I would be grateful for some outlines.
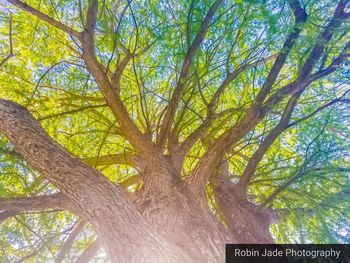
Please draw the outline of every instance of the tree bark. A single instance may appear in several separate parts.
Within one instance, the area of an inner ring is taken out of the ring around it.
[[[311,75],[336,30],[350,14],[346,10],[348,0],[339,0],[333,17],[321,33],[318,40],[311,49],[295,80],[275,91],[275,84],[294,45],[302,30],[301,25],[308,17],[298,0],[287,0],[295,18],[295,24],[279,53],[249,64],[249,59],[226,76],[207,105],[207,116],[201,125],[180,144],[176,127],[172,128],[177,115],[177,108],[185,93],[192,63],[223,1],[215,0],[205,16],[193,41],[189,46],[184,59],[177,83],[166,108],[155,143],[140,130],[120,97],[120,81],[123,70],[136,54],[128,52],[114,73],[96,56],[94,39],[99,4],[97,0],[89,0],[83,32],[79,32],[74,29],[18,0],[7,1],[70,35],[81,44],[83,59],[89,72],[95,80],[122,133],[138,154],[132,155],[119,154],[89,158],[82,160],[74,157],[49,137],[40,125],[26,109],[11,101],[0,100],[0,132],[4,133],[15,147],[16,151],[4,151],[10,155],[23,158],[59,189],[60,193],[47,196],[6,200],[0,199],[0,221],[24,211],[51,208],[64,209],[75,213],[92,224],[99,238],[83,254],[77,262],[85,262],[92,258],[99,249],[100,241],[114,262],[223,262],[224,245],[227,241],[245,243],[273,243],[269,228],[271,218],[269,212],[260,210],[246,195],[245,189],[269,147],[287,126],[296,101],[287,107],[290,111],[282,117],[281,121],[269,134],[249,161],[239,185],[233,185],[229,179],[212,183],[215,200],[224,218],[228,232],[211,212],[204,194],[211,175],[229,151],[270,113],[272,108],[288,96],[301,92],[313,81],[333,72],[349,55],[343,52],[329,67]],[[218,113],[220,99],[226,88],[244,71],[274,58],[272,67],[254,101],[244,110],[241,118],[210,144],[185,184],[181,179],[180,173],[186,155],[196,142],[207,136],[213,124],[222,117],[224,112]],[[110,182],[101,173],[89,166],[108,165],[117,163],[132,165],[140,171],[139,175],[127,181],[142,180],[143,187],[135,200],[131,201],[121,187]],[[56,259],[62,261],[82,226],[70,237]],[[350,41],[344,50],[349,50]],[[170,156],[163,154],[167,149]]]
[[[46,176],[48,180],[56,186],[74,204],[80,209],[99,235],[113,262],[125,262],[125,260],[132,262],[189,262],[193,260],[175,245],[170,243],[154,231],[152,227],[136,209],[124,194],[122,189],[108,181],[103,175],[71,155],[47,135],[40,125],[25,108],[11,101],[0,100],[0,131],[5,134],[20,154],[36,169]]]
[[[136,202],[136,206],[129,200],[121,188],[108,181],[102,174],[71,155],[47,135],[40,125],[25,108],[11,101],[0,100],[0,129],[10,140],[17,152],[61,191],[57,196],[63,198],[62,194],[79,210],[84,218],[92,224],[109,254],[113,262],[207,262],[223,262],[224,246],[227,237],[227,233],[213,216],[204,200],[198,197],[188,190],[182,183],[174,184],[171,192],[159,190],[161,185],[152,185],[145,187],[141,196]],[[158,173],[163,171],[149,167],[144,170],[144,181],[148,177],[159,178]]]
[[[74,213],[79,213],[79,212],[73,203],[62,194],[60,193],[56,193],[50,195],[31,197],[6,198],[0,198],[0,209],[9,212],[35,211],[40,211],[50,209],[60,209],[70,211]]]
[[[225,218],[231,233],[237,239],[236,243],[253,243],[270,244],[274,242],[269,230],[270,223],[272,218],[270,213],[266,211],[259,211],[256,205],[247,200],[245,195],[243,195],[243,189],[232,187],[225,185],[220,185],[215,188],[215,198]]]
[[[224,262],[223,258],[225,246],[229,239],[227,230],[222,227],[222,226],[210,211],[206,202],[192,193],[183,184],[179,184],[174,187],[172,192],[163,192],[156,189],[143,192],[138,200],[135,202],[139,210],[146,219],[156,230],[160,234],[172,243],[176,244],[182,248],[186,253],[203,262]]]
[[[230,232],[231,236],[235,237],[235,240],[230,240],[230,242],[241,243],[258,243],[269,244],[274,242],[269,230],[269,226],[273,217],[271,211],[261,210],[257,210],[258,206],[248,199],[244,188],[237,184],[233,184],[230,180],[228,169],[227,161],[224,160],[217,170],[217,172],[213,174],[210,179],[210,184],[213,189],[215,201],[219,209],[224,222],[227,226]]]

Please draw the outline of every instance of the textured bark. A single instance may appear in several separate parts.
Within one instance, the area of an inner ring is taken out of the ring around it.
[[[60,146],[51,139],[31,116],[28,111],[17,104],[7,101],[0,101],[0,129],[10,140],[18,152],[49,180],[58,187],[65,196],[82,211],[84,216],[92,223],[113,260],[136,262],[177,262],[182,261],[189,262],[209,259],[213,262],[219,262],[223,260],[225,238],[219,226],[212,216],[205,203],[196,200],[194,196],[184,188],[174,188],[172,193],[154,191],[159,188],[145,188],[145,193],[138,203],[139,209],[143,215],[137,212],[134,206],[126,197],[120,188],[110,183],[98,172],[70,155]],[[147,175],[157,178],[156,171],[149,169]]]
[[[215,187],[215,197],[232,235],[236,238],[236,242],[241,243],[256,243],[269,244],[274,242],[270,233],[269,228],[272,219],[272,214],[265,211],[259,211],[255,205],[247,200],[242,190],[231,186],[223,185]]]
[[[63,193],[57,196],[65,195],[69,201],[80,210],[82,214],[94,227],[107,250],[114,261],[147,262],[194,262],[199,261],[222,262],[224,253],[225,233],[209,210],[206,203],[201,199],[196,197],[181,184],[175,185],[171,192],[167,191],[159,191],[159,186],[144,187],[144,193],[136,203],[139,213],[120,188],[114,185],[104,178],[104,176],[78,159],[73,157],[64,149],[50,138],[27,110],[15,103],[8,101],[0,100],[0,129],[10,140],[18,153],[40,172]],[[153,167],[145,170],[144,178],[150,177],[157,178],[160,171]]]
[[[84,158],[83,161],[92,166],[107,166],[117,164],[126,164],[135,167],[139,168],[143,168],[144,167],[144,163],[141,157],[137,155],[131,155],[125,154],[121,153],[123,154],[116,154],[108,155],[93,157]]]
[[[228,233],[219,223],[209,210],[208,205],[189,191],[182,185],[174,186],[174,188],[171,194],[159,191],[152,191],[144,192],[136,202],[138,209],[148,221],[153,225],[157,232],[173,243],[179,245],[182,249],[202,262],[223,262],[225,244],[228,240]]]
[[[216,0],[207,13],[194,40],[187,50],[175,89],[167,106],[156,144],[143,134],[131,117],[120,96],[120,78],[129,61],[135,54],[128,53],[113,74],[95,55],[94,37],[99,3],[98,0],[90,0],[83,32],[79,32],[50,17],[20,1],[10,0],[7,1],[28,12],[79,40],[82,48],[81,57],[99,87],[107,105],[115,117],[121,131],[138,155],[128,156],[121,154],[84,159],[85,163],[79,159],[74,157],[50,138],[28,111],[17,104],[9,101],[0,100],[0,131],[6,135],[17,150],[13,152],[5,152],[26,160],[60,190],[60,194],[56,194],[48,197],[19,198],[11,200],[0,200],[0,221],[25,210],[56,208],[72,211],[91,223],[98,235],[98,240],[90,245],[77,262],[88,262],[98,250],[100,242],[105,247],[113,262],[223,262],[224,243],[228,241],[246,243],[273,243],[269,230],[271,213],[257,209],[255,204],[247,197],[245,190],[259,163],[272,143],[287,126],[294,107],[270,133],[250,160],[239,185],[234,185],[228,180],[212,183],[215,199],[230,231],[226,231],[208,207],[204,194],[207,182],[215,169],[223,160],[225,155],[271,111],[272,107],[290,95],[294,96],[306,88],[308,84],[333,72],[349,55],[343,52],[329,67],[314,74],[311,74],[324,52],[327,43],[331,40],[336,29],[350,14],[345,12],[348,1],[342,0],[338,3],[333,17],[328,25],[324,27],[317,42],[311,49],[295,80],[270,95],[291,49],[301,33],[301,25],[307,18],[305,11],[297,0],[287,0],[295,18],[295,25],[287,37],[280,53],[252,63],[247,62],[231,72],[227,72],[227,76],[207,105],[207,117],[199,127],[180,144],[177,131],[172,129],[178,105],[185,91],[191,65],[196,53],[204,39],[213,18],[223,1]],[[180,173],[185,156],[196,142],[204,138],[221,113],[216,113],[221,96],[230,83],[248,68],[253,67],[271,59],[275,60],[254,102],[242,111],[241,118],[212,142],[185,184],[180,179]],[[124,184],[143,181],[143,187],[133,204],[121,187],[113,184],[100,173],[88,165],[106,165],[121,163],[133,165],[140,170],[140,174]],[[162,153],[168,140],[170,157]],[[173,132],[175,138],[167,138]],[[349,42],[344,51],[349,50]],[[63,252],[58,261],[64,258]],[[71,240],[65,244],[70,245]]]
[[[0,198],[0,223],[8,218],[15,216],[21,213],[26,213],[32,211],[36,211],[45,212],[65,210],[75,214],[79,216],[83,217],[81,210],[76,206],[67,198],[63,194],[59,193],[49,195],[30,197],[4,198]]]
[[[210,178],[210,184],[214,193],[214,198],[219,211],[219,213],[229,230],[231,236],[235,238],[234,240],[230,240],[230,242],[239,243],[274,243],[271,235],[269,231],[269,226],[275,214],[271,211],[261,210],[257,210],[258,206],[252,202],[254,200],[248,200],[248,197],[245,193],[245,189],[236,184],[233,184],[230,180],[227,161],[223,160],[216,171]]]
[[[10,198],[0,198],[0,209],[9,212],[35,211],[40,211],[50,209],[58,209],[67,210],[75,213],[79,213],[78,208],[68,199],[64,195],[60,193],[53,194],[44,196],[28,197]]]
[[[49,137],[26,109],[15,103],[1,99],[0,104],[0,131],[6,135],[19,153],[35,168],[39,171],[78,207],[95,228],[111,257],[115,262],[128,260],[132,262],[169,262],[190,261],[190,257],[181,252],[176,245],[172,246],[163,238],[157,234],[127,198],[121,189],[108,181],[103,175],[72,156],[64,149]]]

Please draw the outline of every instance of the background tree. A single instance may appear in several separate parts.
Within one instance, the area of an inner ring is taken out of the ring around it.
[[[286,242],[340,242],[349,243],[349,185],[349,108],[350,4],[348,0],[214,1],[141,1],[35,1],[1,0],[1,21],[0,122],[0,198],[0,260],[7,262],[87,262],[94,258],[95,262],[104,262],[107,254],[112,262],[222,262],[225,242],[255,243]]]

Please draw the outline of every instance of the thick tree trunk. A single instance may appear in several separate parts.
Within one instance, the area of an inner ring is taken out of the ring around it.
[[[0,131],[6,135],[15,147],[18,153],[39,171],[65,195],[73,206],[75,211],[79,211],[79,215],[92,224],[113,262],[224,262],[224,244],[229,241],[234,242],[272,242],[268,229],[268,225],[261,219],[260,215],[245,208],[252,205],[248,202],[243,202],[239,196],[230,194],[227,190],[218,188],[217,200],[230,222],[231,239],[228,232],[211,212],[203,195],[194,194],[180,180],[176,181],[169,192],[169,187],[162,189],[162,185],[155,179],[161,177],[156,173],[163,172],[154,165],[143,170],[145,186],[138,199],[133,203],[127,198],[122,189],[108,181],[102,174],[71,155],[48,136],[37,121],[32,117],[28,111],[19,105],[10,101],[0,100]],[[173,170],[168,172],[173,175]]]
[[[39,124],[26,109],[10,101],[0,100],[0,131],[6,135],[19,153],[34,167],[43,174],[64,194],[82,211],[84,216],[94,227],[114,262],[192,262],[191,258],[177,247],[155,232],[153,228],[135,208],[133,204],[128,200],[121,189],[111,183],[101,174],[71,155],[47,135]]]
[[[224,160],[218,168],[216,172],[210,178],[210,184],[213,189],[215,201],[220,210],[220,214],[228,228],[231,235],[236,239],[229,242],[242,243],[263,243],[268,244],[274,242],[269,230],[270,223],[275,219],[273,211],[262,210],[258,209],[257,205],[253,203],[253,200],[249,200],[244,187],[238,184],[233,184],[230,179],[228,169],[227,161]]]
[[[223,254],[224,255],[225,244],[228,240],[228,233],[213,215],[209,209],[207,204],[187,190],[184,186],[179,184],[178,186],[174,186],[173,191],[169,193],[158,191],[152,191],[144,192],[136,202],[138,209],[143,215],[154,227],[156,231],[172,243],[176,244],[189,254],[202,262],[224,262]]]
[[[224,253],[225,233],[216,220],[212,216],[206,204],[194,196],[183,186],[174,186],[171,192],[162,192],[160,184],[156,185],[156,180],[152,179],[152,183],[144,192],[136,203],[136,206],[128,200],[121,188],[112,184],[100,173],[72,156],[48,136],[39,124],[26,109],[15,103],[8,101],[0,100],[0,131],[6,135],[19,153],[36,169],[46,176],[78,209],[83,217],[92,224],[113,261],[120,262],[222,262]],[[158,177],[155,173],[151,171],[153,179]]]
[[[210,145],[185,184],[180,181],[179,175],[185,156],[196,142],[204,138],[215,122],[221,118],[216,111],[220,108],[218,104],[224,91],[235,78],[248,68],[264,63],[265,59],[253,63],[243,64],[231,72],[227,66],[227,76],[207,105],[207,117],[199,127],[178,146],[179,138],[171,138],[172,130],[179,103],[183,97],[194,57],[204,40],[222,0],[216,0],[207,12],[193,41],[188,47],[175,89],[171,96],[160,125],[156,145],[138,128],[119,95],[121,75],[129,60],[138,54],[136,45],[133,55],[129,52],[121,62],[116,64],[115,76],[110,76],[109,67],[102,64],[96,56],[94,39],[99,4],[97,0],[89,1],[83,32],[79,32],[46,15],[18,0],[7,0],[11,3],[79,40],[82,51],[81,57],[98,85],[107,105],[114,115],[127,140],[140,155],[127,157],[127,162],[139,168],[143,177],[143,189],[135,202],[131,202],[121,188],[111,183],[99,172],[71,155],[49,137],[28,111],[17,104],[9,101],[0,100],[0,132],[4,133],[15,147],[18,153],[60,190],[60,193],[50,196],[33,198],[28,208],[33,210],[45,208],[49,199],[51,207],[68,210],[90,222],[99,236],[98,243],[93,243],[81,258],[82,262],[92,257],[99,247],[99,241],[106,248],[113,262],[223,262],[224,245],[227,241],[243,243],[273,243],[269,230],[271,216],[269,212],[259,210],[254,203],[249,200],[244,192],[268,148],[287,126],[289,119],[297,102],[298,97],[310,83],[333,72],[347,57],[344,52],[332,62],[328,68],[312,73],[336,31],[350,15],[346,10],[348,1],[343,0],[338,3],[332,19],[324,28],[305,61],[298,71],[298,76],[294,81],[280,88],[273,89],[288,56],[300,34],[307,15],[298,0],[287,1],[295,17],[295,23],[265,80],[256,98],[235,124],[225,131]],[[218,183],[212,185],[216,202],[229,229],[224,229],[220,221],[212,215],[204,196],[204,190],[216,167],[221,165],[225,155],[245,136],[260,123],[267,114],[289,94],[297,100],[289,102],[279,124],[273,129],[250,159],[239,184],[233,186],[228,179],[224,184]],[[3,205],[0,209],[0,221],[20,212],[26,197],[10,201],[0,200]],[[106,158],[99,158],[101,164],[111,163],[111,155]],[[164,155],[167,141],[169,145],[170,158]],[[86,162],[96,164],[96,159],[85,159]],[[64,259],[65,248],[57,260]],[[277,190],[266,202],[278,194]],[[1,67],[8,58],[0,63]],[[119,158],[115,155],[112,162]],[[350,48],[348,43],[344,51]]]
[[[267,244],[274,243],[269,230],[269,226],[272,219],[272,215],[266,211],[259,211],[256,205],[246,199],[247,198],[241,190],[234,186],[220,185],[215,188],[215,197],[231,233],[236,239],[237,243],[258,243]]]

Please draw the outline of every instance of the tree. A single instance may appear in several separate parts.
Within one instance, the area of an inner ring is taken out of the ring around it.
[[[10,0],[1,2],[1,41],[3,56],[0,77],[0,105],[1,157],[0,208],[2,257],[7,261],[44,260],[88,262],[103,248],[113,262],[223,262],[224,243],[321,242],[349,242],[349,106],[349,68],[350,44],[350,1],[304,1],[292,0],[270,1],[97,1],[29,1]],[[103,252],[95,260],[103,260]]]

